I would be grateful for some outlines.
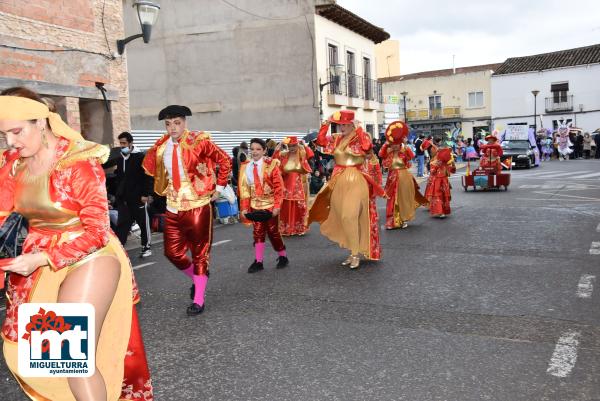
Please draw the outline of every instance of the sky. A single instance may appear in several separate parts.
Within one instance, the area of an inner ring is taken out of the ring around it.
[[[492,1],[487,0],[473,1],[462,0],[446,1],[434,0],[424,1],[392,0],[337,0],[338,4],[385,30],[400,43],[400,70],[403,74],[448,68],[452,68],[454,54],[456,67],[502,62],[508,58],[550,52],[600,43],[600,0],[514,0]]]

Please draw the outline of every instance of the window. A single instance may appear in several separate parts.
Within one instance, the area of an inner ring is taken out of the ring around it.
[[[439,95],[435,95],[433,96],[429,96],[429,118],[432,119],[438,119],[442,117],[442,113],[441,96]]]
[[[328,75],[329,73],[329,81],[332,82],[329,89],[330,93],[341,94],[340,79],[339,77],[335,76],[333,71],[334,70],[330,69]],[[328,59],[330,67],[338,65],[338,47],[332,44],[328,44]]]
[[[372,138],[374,135],[374,124],[370,123],[366,123],[365,125],[365,129],[371,136]]]
[[[373,86],[372,82],[370,78],[371,77],[370,73],[371,69],[370,64],[370,59],[364,56],[363,61],[363,72],[364,82],[365,100],[374,100],[373,91]]]
[[[346,56],[346,61],[348,81],[348,96],[358,98],[357,83],[355,72],[355,55],[353,52],[347,51]]]
[[[482,91],[478,92],[469,92],[468,95],[468,107],[471,108],[483,107],[484,106],[483,93]]]
[[[442,108],[441,101],[441,96],[439,95],[435,95],[433,96],[429,96],[429,109],[432,110],[436,109],[440,109]]]
[[[329,64],[330,66],[337,65],[338,63],[338,47],[332,44],[328,44],[328,56]]]
[[[556,103],[560,103],[567,102],[567,95],[569,88],[569,86],[568,82],[561,82],[563,83],[559,83],[551,84],[551,90],[553,97],[553,102]]]

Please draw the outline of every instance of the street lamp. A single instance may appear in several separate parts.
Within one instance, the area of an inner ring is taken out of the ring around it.
[[[408,121],[406,107],[406,97],[408,93],[409,92],[404,91],[400,93],[403,97],[403,107],[404,121],[408,126]]]
[[[539,90],[532,90],[531,93],[533,94],[534,98],[534,135],[537,135],[537,112],[536,108],[537,104],[536,100],[538,93],[539,95]]]
[[[149,43],[152,27],[155,23],[158,17],[158,13],[160,9],[159,5],[147,0],[138,0],[133,5],[137,10],[138,19],[141,25],[142,33],[130,36],[121,40],[117,40],[117,50],[119,55],[123,55],[126,44],[131,41],[141,37],[143,38],[144,43]]]

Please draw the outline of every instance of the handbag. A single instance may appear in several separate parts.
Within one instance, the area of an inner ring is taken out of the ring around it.
[[[0,259],[5,258],[14,258],[20,255],[21,253],[24,240],[27,235],[28,226],[27,221],[22,215],[16,212],[12,212],[5,220],[3,224],[0,227]]]

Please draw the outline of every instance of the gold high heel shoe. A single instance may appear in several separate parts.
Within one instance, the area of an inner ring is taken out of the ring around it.
[[[352,260],[353,256],[351,255],[349,255],[346,260],[345,260],[340,264],[343,266],[347,266],[351,264],[353,259]]]
[[[351,255],[350,258],[352,259],[350,264],[349,265],[350,269],[355,269],[359,267],[360,263],[360,258],[357,254],[356,256]]]

